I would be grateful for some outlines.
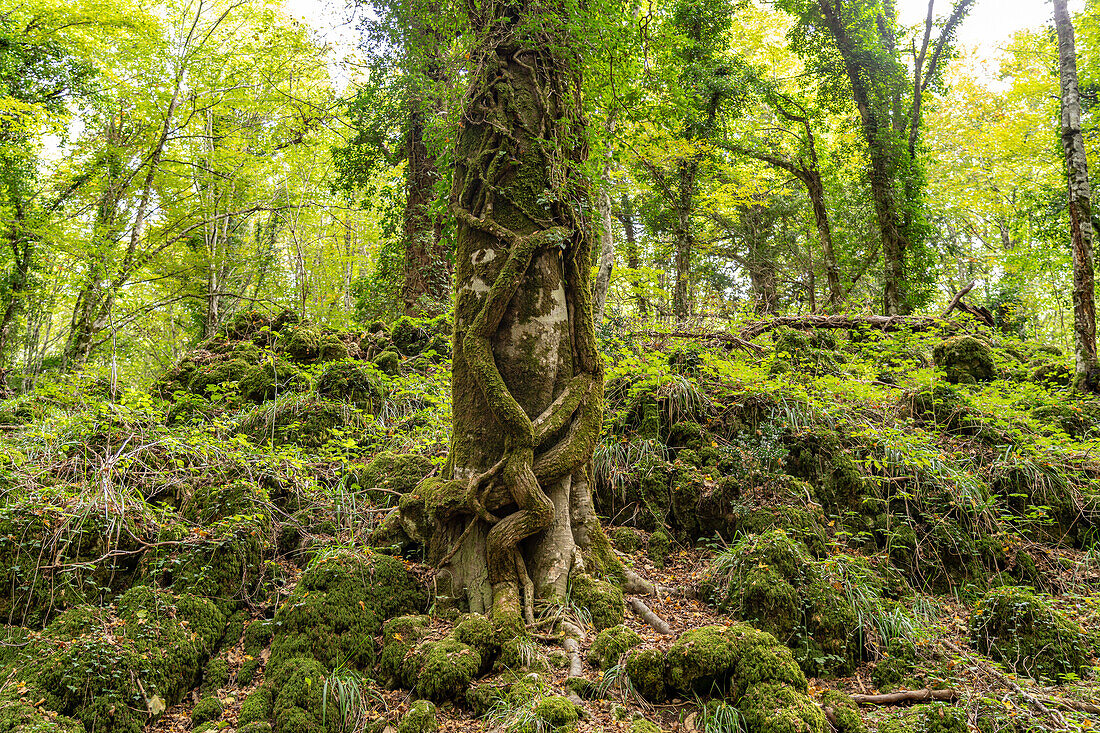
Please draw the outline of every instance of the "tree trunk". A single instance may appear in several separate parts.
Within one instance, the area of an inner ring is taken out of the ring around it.
[[[415,96],[409,102],[409,119],[406,134],[406,202],[403,227],[405,249],[403,299],[407,315],[418,315],[432,309],[429,303],[443,303],[446,299],[450,277],[450,267],[441,243],[442,235],[442,220],[431,208],[435,198],[434,186],[438,176],[435,158],[429,151],[424,140],[424,101]]]
[[[1054,0],[1055,18],[1059,42],[1062,117],[1061,128],[1062,145],[1066,161],[1068,197],[1073,255],[1073,284],[1075,363],[1075,389],[1079,391],[1096,390],[1100,385],[1097,362],[1093,251],[1094,230],[1091,221],[1091,195],[1084,142],[1081,132],[1081,104],[1077,73],[1074,31],[1065,0]]]
[[[822,250],[829,294],[828,299],[829,310],[836,311],[840,306],[843,296],[840,278],[840,272],[835,253],[832,237],[831,227],[824,199],[824,189],[820,174],[815,165],[812,170],[807,170],[807,175],[805,181],[812,208]]]
[[[600,243],[598,269],[594,286],[593,303],[593,319],[596,324],[602,323],[610,281],[614,267],[615,253],[612,209],[610,196],[606,189],[599,194],[600,235]]]
[[[685,321],[691,315],[691,306],[689,285],[694,243],[692,228],[692,218],[694,203],[694,189],[698,163],[692,160],[679,162],[678,180],[679,194],[676,210],[677,221],[675,232],[675,273],[676,277],[673,296],[673,315],[678,322]]]
[[[628,267],[635,273],[640,266],[640,260],[634,224],[634,213],[629,195],[624,193],[621,200],[621,221],[624,231]],[[644,321],[648,316],[648,303],[638,277],[634,273],[632,284],[639,317]]]
[[[471,6],[470,19],[476,44],[455,155],[452,207],[456,217],[457,286],[453,370],[453,440],[444,475],[419,487],[420,510],[407,500],[402,506],[401,523],[428,544],[428,559],[441,568],[436,577],[438,597],[509,624],[531,619],[535,597],[563,599],[570,574],[583,565],[607,570],[606,540],[593,512],[588,467],[602,421],[602,367],[595,343],[591,297],[592,227],[583,219],[591,198],[580,168],[587,155],[580,91],[580,63],[568,32],[568,13],[560,6],[514,0]]]

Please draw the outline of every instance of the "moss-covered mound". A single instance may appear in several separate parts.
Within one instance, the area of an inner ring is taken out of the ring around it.
[[[377,651],[375,640],[387,619],[422,608],[428,595],[401,560],[369,551],[357,552],[340,550],[321,555],[310,564],[290,598],[282,605],[274,620],[274,632],[268,669],[274,671],[298,658],[318,660],[326,670],[341,665],[355,669],[368,669],[375,664]]]
[[[811,558],[805,547],[779,529],[760,535],[750,535],[736,544],[713,565],[704,588],[718,608],[749,622],[795,648],[800,662],[810,675],[846,673],[859,661],[861,652],[859,637],[860,626],[856,612],[849,600],[832,584],[826,581],[824,568]]]
[[[630,628],[622,625],[618,625],[603,630],[597,635],[590,648],[587,655],[589,661],[602,670],[606,670],[618,664],[624,654],[642,643],[642,638]]]
[[[178,701],[198,680],[207,658],[223,634],[226,618],[211,601],[187,595],[178,596],[139,585],[124,593],[113,607],[80,606],[60,614],[26,650],[18,677],[42,689],[45,708],[83,721],[89,730],[117,733],[139,733],[147,717]]]
[[[258,407],[246,415],[237,427],[238,432],[247,436],[257,443],[269,443],[273,445],[295,444],[307,448],[317,448],[336,438],[363,438],[363,431],[369,422],[362,413],[346,403],[329,401],[310,397],[300,397],[291,396]]]
[[[383,384],[382,375],[373,367],[356,361],[344,359],[339,361],[335,361],[325,366],[317,380],[316,390],[318,395],[327,400],[348,402],[367,413],[374,413],[381,407],[383,395]]]
[[[993,350],[988,343],[970,335],[959,335],[948,339],[936,345],[933,351],[933,358],[937,366],[943,369],[951,383],[972,383],[992,381],[996,377],[997,373]]]
[[[971,643],[980,651],[1016,670],[1037,679],[1055,679],[1067,674],[1080,674],[1087,664],[1091,650],[1086,636],[1080,625],[1055,608],[1048,597],[1023,587],[1007,586],[988,591],[975,606],[970,622]]]

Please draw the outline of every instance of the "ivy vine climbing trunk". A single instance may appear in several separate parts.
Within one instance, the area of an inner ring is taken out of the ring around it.
[[[564,8],[520,0],[486,0],[470,7],[471,33],[477,39],[456,147],[451,203],[456,225],[456,297],[453,372],[453,439],[444,476],[428,481],[402,503],[401,523],[428,545],[428,558],[437,565],[437,597],[473,611],[489,611],[500,621],[532,619],[535,598],[564,598],[570,577],[583,569],[622,574],[593,512],[588,467],[601,428],[603,371],[596,346],[592,314],[590,267],[595,231],[585,214],[590,210],[590,188],[580,169],[588,153],[580,93],[580,66]]]
[[[1100,376],[1097,361],[1095,297],[1093,254],[1094,231],[1091,218],[1091,194],[1084,141],[1081,131],[1081,102],[1077,71],[1074,31],[1066,0],[1054,0],[1056,30],[1058,35],[1061,87],[1061,135],[1066,164],[1073,259],[1073,288],[1075,355],[1075,389],[1079,391],[1096,390],[1100,385]]]

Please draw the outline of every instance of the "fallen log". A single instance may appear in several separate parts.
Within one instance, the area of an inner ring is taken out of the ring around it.
[[[778,327],[787,327],[799,330],[826,329],[856,329],[866,327],[886,331],[899,330],[905,328],[916,331],[938,328],[957,329],[958,325],[939,318],[927,316],[888,316],[878,315],[858,316],[836,315],[802,315],[800,316],[780,316],[764,321],[752,322],[744,325],[739,333],[742,339],[749,340]]]
[[[1096,715],[1100,715],[1100,705],[1080,701],[1068,700],[1063,698],[1051,697],[1039,697],[1038,699],[1044,704],[1050,707]]]
[[[637,598],[628,598],[628,604],[633,612],[653,628],[658,634],[665,635],[670,635],[673,633],[669,625],[648,607],[644,602]]]
[[[758,355],[765,353],[765,349],[759,345],[729,333],[719,332],[711,332],[677,331],[669,332],[645,331],[632,334],[636,336],[657,339],[661,338],[690,339],[702,341],[716,341],[725,345],[728,349],[739,348]]]
[[[855,694],[851,696],[852,700],[861,705],[869,705],[888,706],[909,703],[937,701],[952,702],[958,700],[960,696],[956,689],[924,689],[922,690],[903,690],[891,693],[877,694]]]

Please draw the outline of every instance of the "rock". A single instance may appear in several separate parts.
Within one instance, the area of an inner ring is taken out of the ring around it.
[[[594,628],[599,631],[621,624],[625,617],[625,609],[622,591],[619,587],[609,582],[596,579],[586,574],[574,574],[571,578],[571,600],[573,605],[588,612]]]
[[[416,700],[402,718],[398,727],[398,733],[432,733],[439,729],[436,716],[436,706],[427,700]]]
[[[1079,623],[1071,620],[1053,606],[1049,597],[1026,588],[1009,586],[991,589],[976,603],[970,622],[970,641],[979,651],[1011,668],[1037,679],[1056,679],[1067,674],[1081,674],[1087,665],[1089,653],[1088,640]]]
[[[192,710],[190,718],[193,726],[197,727],[207,722],[218,720],[224,712],[224,708],[222,702],[215,696],[209,695],[202,698],[197,702]]]
[[[605,671],[618,664],[624,654],[642,643],[642,638],[634,631],[622,624],[602,630],[595,638],[587,654],[588,661]]]
[[[327,400],[347,402],[366,412],[374,414],[382,407],[383,387],[382,375],[376,370],[359,362],[348,360],[340,360],[327,364],[317,379],[316,391],[319,396]]]
[[[563,696],[552,695],[543,698],[538,701],[534,708],[535,716],[547,726],[555,730],[571,726],[579,720],[579,712],[575,704]]]
[[[945,371],[948,381],[954,384],[959,383],[967,384],[994,380],[997,374],[992,348],[985,342],[969,335],[958,335],[941,342],[933,349],[933,358],[936,364]]]

